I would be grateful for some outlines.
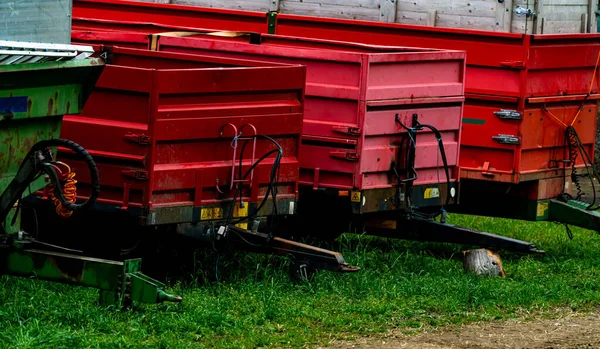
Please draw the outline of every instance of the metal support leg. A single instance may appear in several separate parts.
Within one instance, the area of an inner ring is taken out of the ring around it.
[[[164,291],[165,285],[144,275],[140,272],[141,260],[137,259],[121,262],[80,256],[62,253],[37,250],[19,250],[13,247],[3,246],[4,251],[0,250],[0,273],[4,274],[27,277],[33,277],[44,280],[100,289],[100,304],[115,305],[119,307],[126,307],[135,302],[151,303],[174,302],[182,302],[181,297],[168,294]]]
[[[567,202],[563,202],[558,200],[550,200],[548,207],[548,220],[568,224],[579,227],[592,230],[600,233],[600,213],[597,211],[586,210],[589,204],[577,201],[571,200]]]
[[[277,237],[270,238],[269,235],[263,233],[250,231],[233,225],[229,225],[226,230],[224,226],[219,227],[216,233],[210,231],[204,232],[200,226],[186,225],[178,230],[180,234],[193,238],[207,242],[214,242],[218,244],[222,241],[230,244],[237,249],[255,253],[270,254],[280,256],[290,257],[296,263],[306,264],[308,268],[315,270],[319,269],[337,272],[351,272],[360,271],[359,267],[348,265],[340,253]]]
[[[384,225],[372,222],[366,224],[366,230],[368,234],[373,235],[410,240],[432,242],[439,242],[472,245],[486,248],[503,249],[514,252],[529,253],[536,253],[541,254],[546,252],[538,249],[531,243],[510,238],[478,231],[445,223],[441,223],[436,221],[414,218],[410,219],[402,219],[394,222],[386,221]]]

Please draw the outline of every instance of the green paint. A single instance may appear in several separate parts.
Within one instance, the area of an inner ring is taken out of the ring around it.
[[[551,200],[549,207],[549,220],[560,222],[583,228],[600,232],[600,213],[596,211],[587,210],[588,204],[582,202],[571,200],[566,203],[558,200]]]
[[[21,164],[33,146],[40,141],[59,138],[63,115],[80,113],[104,66],[103,61],[96,59],[85,59],[62,62],[8,65],[0,66],[0,171],[0,193],[4,192],[16,175]],[[120,262],[59,253],[33,250],[25,251],[26,241],[14,238],[0,248],[0,273],[34,278],[100,289],[100,302],[104,304],[113,304],[120,307],[129,305],[134,301],[149,303],[156,303],[166,301],[182,301],[179,297],[169,295],[163,291],[164,285],[140,273],[141,260],[133,260]],[[12,211],[5,221],[8,234],[20,231],[20,219],[16,219],[15,224],[10,224],[15,211]],[[31,184],[29,190],[25,190],[24,197],[47,186],[43,176]]]
[[[85,257],[60,253],[36,251],[27,251],[14,249],[3,254],[0,260],[0,273],[35,278],[56,282],[100,289],[100,303],[107,305],[115,305],[122,307],[129,305],[133,302],[156,303],[167,301],[175,302],[182,301],[179,297],[168,294],[164,291],[165,285],[140,273],[141,260],[128,260],[121,262]]]
[[[268,30],[268,34],[276,34],[277,14],[277,12],[268,12],[267,14]]]
[[[470,124],[481,125],[485,124],[486,120],[482,119],[468,118],[463,118],[463,123],[466,124]]]

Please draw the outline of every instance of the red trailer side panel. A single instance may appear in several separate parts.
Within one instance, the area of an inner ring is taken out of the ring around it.
[[[298,153],[303,114],[305,67],[208,57],[172,54],[114,47],[108,54],[108,63],[82,113],[64,118],[62,136],[83,145],[97,161],[102,186],[99,202],[124,208],[143,208],[153,220],[150,224],[189,222],[211,218],[219,210],[208,208],[229,204],[238,184],[243,185],[242,197],[245,202],[259,203],[264,197],[270,182],[270,174],[275,156],[271,155],[259,164],[243,182],[238,181],[253,163],[270,150],[277,149],[268,139],[249,140],[243,155],[241,170],[239,163],[245,138],[257,134],[270,136],[284,149],[277,179],[277,198],[285,213],[293,210],[299,176]],[[78,178],[81,185],[80,194],[85,197],[88,178]],[[67,159],[70,155],[63,150],[58,157]],[[76,167],[85,165],[69,159]]]
[[[278,14],[275,25],[270,29],[266,16],[262,26],[249,25],[248,20],[257,18],[256,13],[225,10],[206,9],[192,6],[163,5],[159,7],[186,19],[185,24],[190,26],[188,19],[210,17],[216,19],[194,24],[196,29],[206,28],[265,32],[272,30],[282,35],[383,45],[427,47],[467,51],[465,126],[462,138],[464,146],[460,162],[463,177],[515,183],[562,175],[555,166],[565,158],[560,151],[565,149],[564,137],[555,139],[551,145],[546,141],[558,132],[564,133],[564,125],[545,123],[541,137],[531,123],[525,120],[529,115],[544,113],[546,119],[573,119],[572,110],[561,109],[564,101],[576,101],[579,106],[591,107],[593,111],[579,115],[576,125],[580,138],[590,140],[595,136],[593,115],[599,97],[600,69],[596,69],[600,55],[600,34],[528,35],[454,29]],[[115,30],[134,30],[156,32],[162,30],[190,30],[181,22],[173,21],[171,15],[163,17],[149,14],[157,5],[150,8],[143,4],[126,6],[119,0],[79,0],[74,2],[74,26],[101,26]],[[504,109],[519,113],[520,119],[503,119],[496,114]],[[504,135],[518,141],[513,144],[497,143]],[[593,142],[586,142],[585,146],[593,159]],[[529,151],[526,144],[533,143],[541,151]],[[115,20],[122,22],[101,23],[96,20]],[[553,117],[544,110],[554,110]],[[590,128],[578,126],[580,121]]]

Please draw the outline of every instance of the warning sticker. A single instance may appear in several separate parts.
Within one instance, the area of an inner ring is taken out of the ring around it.
[[[361,198],[361,193],[358,191],[352,191],[351,194],[351,201],[359,203]]]
[[[548,210],[549,205],[548,202],[539,202],[537,205],[537,217],[545,217],[546,213]]]
[[[440,193],[438,188],[427,188],[424,193],[424,199],[428,199],[437,198],[440,196]]]
[[[234,207],[234,217],[238,218],[240,217],[244,217],[248,216],[248,208],[249,204],[247,203],[246,202],[243,206],[245,207],[240,207],[239,203],[237,203]],[[242,222],[234,225],[236,226],[243,229],[247,229],[248,225],[248,223],[246,222]]]
[[[201,220],[207,220],[222,219],[223,217],[223,209],[220,207],[215,207],[213,208],[202,208],[201,211]]]

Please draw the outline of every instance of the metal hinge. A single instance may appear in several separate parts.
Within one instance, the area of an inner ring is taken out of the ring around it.
[[[358,127],[346,126],[333,126],[332,129],[333,132],[351,135],[358,136],[360,135],[361,131],[362,130]]]
[[[516,136],[511,135],[507,135],[499,134],[501,135],[494,136],[491,138],[495,141],[501,144],[505,144],[516,145],[520,144],[520,138]]]
[[[331,152],[330,155],[331,156],[335,158],[337,158],[350,161],[357,161],[359,160],[359,156],[358,153],[352,152],[346,152],[340,151],[338,152]]]
[[[536,15],[535,11],[532,10],[527,8],[524,8],[520,6],[518,6],[513,10],[514,14],[520,17],[525,16],[534,16]]]
[[[141,145],[149,145],[150,143],[150,136],[149,136],[142,134],[137,134],[129,132],[123,137],[127,140],[137,143]]]
[[[128,177],[138,180],[148,180],[148,172],[144,170],[123,170],[121,175]]]
[[[502,119],[517,120],[521,120],[522,118],[522,113],[519,112],[515,110],[506,110],[502,109],[502,110],[494,112],[494,114]]]

